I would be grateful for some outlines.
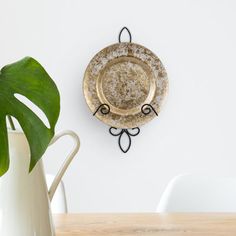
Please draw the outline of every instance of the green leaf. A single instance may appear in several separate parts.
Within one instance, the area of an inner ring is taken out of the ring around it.
[[[29,57],[27,57],[17,62],[3,67],[0,72],[0,176],[7,172],[9,165],[9,159],[8,140],[6,122],[6,116],[9,115],[16,118],[21,126],[30,146],[31,158],[29,170],[30,172],[42,156],[46,150],[50,142],[54,135],[55,126],[59,116],[60,108],[60,97],[59,92],[55,84],[43,67],[34,59]],[[27,98],[42,110],[48,119],[50,125],[49,129],[34,112],[13,95],[18,94],[25,96]]]

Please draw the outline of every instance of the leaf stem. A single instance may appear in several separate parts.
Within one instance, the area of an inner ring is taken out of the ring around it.
[[[11,128],[12,130],[16,130],[12,117],[9,115],[7,115],[8,120]]]

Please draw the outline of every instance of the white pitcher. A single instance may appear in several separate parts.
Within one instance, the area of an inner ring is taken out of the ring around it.
[[[71,136],[75,143],[72,151],[65,161],[55,178],[49,190],[47,189],[43,164],[41,160],[35,166],[31,173],[28,173],[30,158],[30,149],[25,135],[19,131],[9,131],[8,136],[9,140],[10,162],[10,166],[8,172],[0,178],[0,236],[55,236],[50,207],[50,202],[61,179],[67,168],[77,152],[78,152],[80,145],[78,136],[73,131],[64,131],[54,137],[50,144],[52,144],[57,141],[60,137],[67,135]]]

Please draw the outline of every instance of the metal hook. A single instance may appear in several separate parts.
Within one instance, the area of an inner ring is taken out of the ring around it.
[[[157,117],[158,115],[158,114],[154,108],[151,104],[144,104],[141,108],[141,112],[145,115],[147,115],[151,113],[152,110],[154,112]]]
[[[121,43],[121,36],[124,30],[126,30],[128,32],[129,36],[129,41],[131,44],[132,40],[132,36],[130,31],[127,27],[123,27],[120,32],[118,38],[119,43]]]
[[[104,103],[105,104],[101,104],[96,110],[93,114],[94,117],[99,110],[100,110],[100,112],[104,115],[108,114],[110,111],[110,106],[109,105]]]

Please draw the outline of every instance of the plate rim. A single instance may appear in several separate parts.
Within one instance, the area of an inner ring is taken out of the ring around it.
[[[89,108],[89,110],[93,113],[93,115],[96,110],[96,108],[94,109],[90,106],[94,103],[88,101],[91,101],[88,97],[85,91],[88,84],[85,83],[87,75],[88,75],[88,70],[90,69],[90,65],[93,60],[100,54],[104,52],[106,49],[123,44],[128,45],[132,45],[143,48],[143,49],[147,51],[159,61],[165,72],[165,76],[166,84],[165,90],[164,97],[160,103],[159,101],[159,107],[158,114],[160,111],[160,107],[162,107],[164,102],[165,101],[168,94],[169,88],[169,82],[165,67],[164,66],[162,62],[157,55],[143,45],[132,42],[131,43],[127,42],[122,42],[120,43],[115,43],[107,46],[102,49],[95,54],[89,62],[84,73],[83,80],[83,92],[86,103]],[[100,115],[98,111],[94,116],[99,120],[105,124],[109,126],[110,126],[118,128],[128,128],[128,129],[132,128],[137,127],[137,126],[123,125],[118,125],[114,126],[104,120],[104,115],[101,114]],[[139,124],[138,126],[142,126],[152,120],[155,116],[150,116],[148,120],[147,118],[144,122],[138,122]],[[144,63],[152,70],[152,68],[146,63],[139,58],[132,56],[128,55],[125,57],[132,57],[141,61]],[[155,84],[155,91],[157,87],[156,81],[158,80],[158,76],[154,78]],[[156,96],[154,92],[154,94],[150,104],[152,103]],[[97,93],[98,101],[99,99],[99,104],[102,105],[101,101]],[[116,114],[117,115],[124,117],[128,115]],[[111,60],[111,61],[119,58],[121,57],[118,57]],[[140,112],[135,114],[136,115],[142,112],[140,108]],[[143,104],[139,105],[137,105],[141,108]],[[95,87],[97,87],[96,83],[95,83]],[[97,92],[97,88],[96,89],[96,94]]]

